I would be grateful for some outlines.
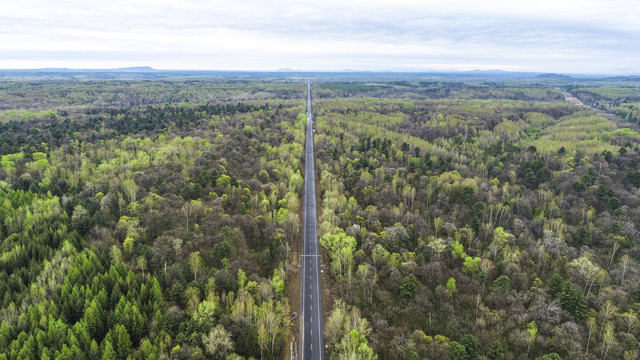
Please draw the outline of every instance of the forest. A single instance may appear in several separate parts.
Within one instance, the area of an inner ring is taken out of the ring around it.
[[[534,79],[489,81],[385,79],[353,82],[313,82],[316,157],[319,195],[319,232],[328,291],[324,327],[327,359],[638,359],[640,331],[640,133],[624,125],[636,123],[640,83]],[[306,112],[306,81],[245,79],[187,80],[152,80],[0,81],[0,359],[289,359],[298,329],[295,252],[300,240]],[[608,117],[565,101],[564,92],[570,92],[586,104],[612,114]]]

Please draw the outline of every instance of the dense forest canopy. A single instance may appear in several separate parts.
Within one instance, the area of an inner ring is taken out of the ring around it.
[[[385,81],[312,83],[316,132],[315,138],[320,196],[319,229],[330,296],[324,326],[329,359],[507,359],[534,358],[636,359],[639,351],[640,255],[640,134],[620,124],[637,124],[638,86],[628,84],[535,80],[517,81]],[[0,359],[204,359],[288,359],[296,327],[296,266],[290,261],[300,237],[303,178],[306,83],[290,81],[223,80],[93,81],[13,81],[0,83]],[[610,117],[564,101],[567,91]]]

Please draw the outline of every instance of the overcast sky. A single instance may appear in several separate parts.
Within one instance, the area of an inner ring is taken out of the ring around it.
[[[0,5],[0,68],[41,68],[45,67],[104,68],[143,66],[166,69],[274,70],[284,68],[304,70],[455,70],[491,69],[576,73],[640,73],[640,2],[636,0],[508,0],[319,0],[315,1],[293,0],[211,0],[1,0]]]

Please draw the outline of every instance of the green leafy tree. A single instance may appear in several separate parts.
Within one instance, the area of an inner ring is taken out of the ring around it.
[[[92,220],[90,215],[86,208],[79,204],[74,207],[72,216],[71,221],[73,226],[79,233],[83,235],[87,233],[91,227],[92,223]]]
[[[572,184],[572,187],[575,192],[581,192],[587,189],[587,187],[585,183],[581,181],[577,181]]]
[[[504,350],[501,344],[502,343],[495,341],[491,346],[487,354],[487,358],[490,360],[504,360]]]
[[[135,240],[131,237],[126,237],[123,243],[123,247],[124,251],[127,256],[131,256],[132,255],[134,250]]]
[[[510,281],[509,277],[505,275],[500,275],[497,279],[493,281],[492,286],[493,288],[502,292],[506,292],[510,291],[511,287],[510,285]]]
[[[466,334],[460,339],[460,343],[464,346],[466,354],[466,359],[475,359],[479,354],[479,345],[478,341],[474,336],[470,334]]]
[[[479,270],[479,264],[481,260],[479,257],[472,257],[466,256],[463,265],[463,271],[470,274],[476,274]]]
[[[533,321],[528,324],[527,325],[527,330],[526,330],[529,335],[529,339],[527,349],[527,358],[529,353],[531,345],[532,344],[534,343],[537,337],[538,333],[537,324]]]
[[[450,355],[452,360],[465,360],[469,357],[467,357],[467,353],[465,347],[460,343],[456,341],[451,341],[449,344],[449,349]]]
[[[464,251],[464,245],[457,241],[451,245],[453,249],[452,251],[452,255],[455,257],[463,258],[463,259],[467,257],[466,253]]]
[[[536,360],[563,360],[561,356],[556,353],[550,353],[536,358]]]
[[[607,202],[607,206],[609,210],[613,215],[617,215],[620,211],[619,210],[621,207],[621,201],[616,196],[609,198]]]
[[[456,286],[456,282],[455,278],[451,277],[447,280],[446,286],[447,292],[450,294],[452,294],[456,292],[457,290]]]
[[[194,275],[194,281],[197,281],[197,276],[200,269],[202,265],[202,259],[199,251],[195,251],[190,254],[189,259],[189,264]]]

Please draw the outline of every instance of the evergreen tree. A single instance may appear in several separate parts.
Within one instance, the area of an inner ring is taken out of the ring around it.
[[[417,289],[419,283],[416,277],[412,273],[404,279],[400,287],[400,298],[407,300],[412,298],[415,296]]]
[[[130,353],[131,352],[132,344],[130,337],[126,329],[123,325],[119,324],[120,325],[116,325],[115,331],[115,335],[118,358],[121,360],[125,360]]]
[[[549,290],[549,294],[553,297],[555,298],[561,293],[564,283],[564,278],[560,275],[556,273],[547,281],[547,286]]]
[[[115,360],[119,359],[110,341],[105,341],[105,345],[104,350],[102,356],[102,360]]]
[[[586,301],[582,293],[582,292],[575,290],[569,281],[565,281],[562,292],[559,297],[562,308],[570,312],[577,320],[581,320],[585,317],[587,308]]]

